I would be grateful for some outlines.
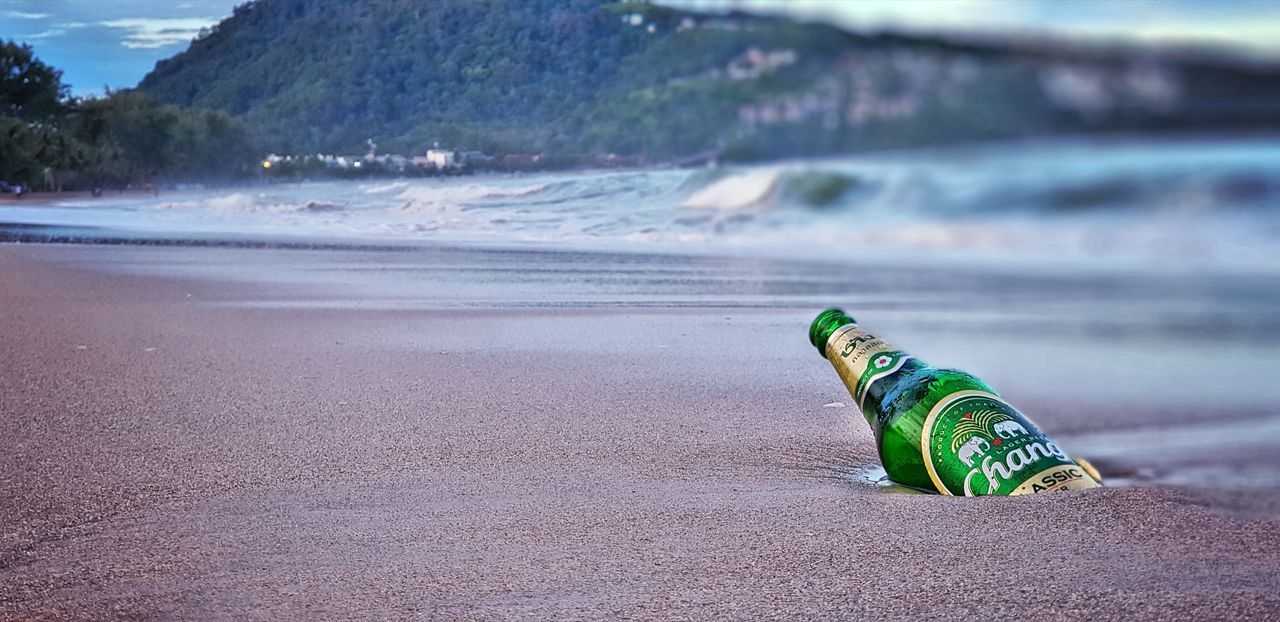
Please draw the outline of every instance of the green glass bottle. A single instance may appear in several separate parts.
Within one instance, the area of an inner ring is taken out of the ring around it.
[[[861,329],[852,318],[837,308],[821,312],[810,326],[810,342],[831,362],[874,431],[882,464],[890,478],[902,484],[949,495],[1014,495],[1057,490],[1100,487],[1096,472],[1072,459],[1029,420],[1010,405],[982,380],[963,371],[934,368]]]

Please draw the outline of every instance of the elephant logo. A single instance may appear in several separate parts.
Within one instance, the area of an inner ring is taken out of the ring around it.
[[[957,449],[957,455],[962,462],[968,467],[973,467],[974,459],[985,454],[990,449],[991,445],[986,438],[979,436],[974,436]]]
[[[1008,420],[998,422],[994,424],[994,430],[997,436],[1005,439],[1009,439],[1017,436],[1024,435],[1028,433],[1025,427],[1016,421],[1012,420]]]

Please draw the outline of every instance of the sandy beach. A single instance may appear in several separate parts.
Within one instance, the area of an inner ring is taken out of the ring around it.
[[[828,0],[0,0],[0,622],[445,620],[450,621],[1280,621],[1280,44],[1280,1]]]
[[[798,282],[794,269],[751,261],[498,251],[441,248],[403,251],[48,245],[0,245],[0,389],[6,449],[0,459],[0,619],[669,619],[854,618],[1265,619],[1280,616],[1278,489],[1267,481],[1241,486],[1175,485],[1169,475],[1199,468],[1277,472],[1271,441],[1171,460],[1161,452],[1112,453],[1092,435],[1158,433],[1162,426],[1248,421],[1273,414],[1260,399],[1254,405],[1182,401],[1181,410],[1118,397],[1109,411],[1097,394],[1017,381],[994,366],[991,380],[1073,452],[1093,448],[1106,475],[1123,484],[1083,493],[975,500],[887,492],[862,475],[877,464],[872,436],[830,368],[805,341],[808,304],[740,304],[777,281]],[[862,305],[891,329],[894,294]],[[917,330],[897,325],[915,351],[931,349]]]

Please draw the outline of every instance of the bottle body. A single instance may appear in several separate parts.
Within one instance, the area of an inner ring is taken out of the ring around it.
[[[902,484],[951,495],[1012,495],[1057,490],[1099,487],[1098,482],[1027,418],[1011,406],[980,379],[962,371],[934,368],[861,329],[851,318],[836,309],[821,313],[811,329],[810,338],[840,375],[875,433],[881,460],[889,476]]]

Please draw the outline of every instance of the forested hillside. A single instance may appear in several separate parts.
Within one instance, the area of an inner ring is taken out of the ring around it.
[[[322,0],[274,0],[245,5],[212,32],[193,43],[189,51],[162,62],[141,82],[141,88],[169,102],[222,109],[261,125],[288,150],[352,149],[372,136],[387,148],[418,146],[431,139],[461,144],[482,141],[491,149],[523,151],[580,133],[579,123],[600,88],[618,78],[621,60],[645,48],[648,33],[621,25],[620,15],[599,10],[601,3],[592,0],[464,1],[377,0],[365,2]]]
[[[596,0],[256,0],[198,38],[187,51],[160,62],[138,87],[166,103],[224,110],[258,129],[268,149],[287,152],[362,151],[370,138],[384,151],[417,152],[432,144],[496,153],[619,154],[668,159],[709,152],[729,157],[761,158],[946,141],[1081,131],[1280,125],[1280,74],[1275,67],[1057,47],[969,45],[892,36],[857,35],[822,26],[761,17],[694,15],[643,3]]]

